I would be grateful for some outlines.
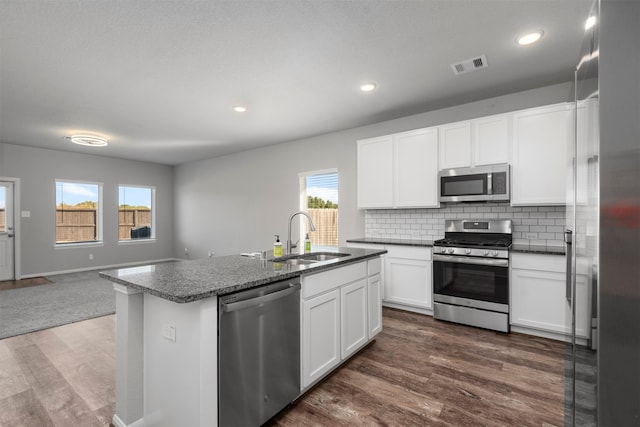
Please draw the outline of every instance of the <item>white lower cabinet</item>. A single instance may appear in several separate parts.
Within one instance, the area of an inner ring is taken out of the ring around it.
[[[397,246],[388,246],[385,261],[385,276],[384,301],[431,310],[432,306],[432,267],[431,248],[423,247]]]
[[[430,315],[433,308],[432,299],[432,247],[416,246],[368,244],[369,243],[348,243],[348,246],[367,249],[386,249],[388,253],[381,257],[382,263],[380,267],[380,285],[374,284],[373,287],[380,286],[381,296],[384,305]],[[370,280],[377,273],[369,271]]]
[[[302,276],[301,363],[302,389],[306,388],[332,370],[342,361],[364,346],[370,338],[381,330],[380,273],[380,258],[369,260],[318,273]],[[368,271],[372,274],[370,278]]]
[[[382,263],[380,258],[368,261],[367,295],[368,311],[368,338],[371,339],[382,330],[382,292],[383,286],[381,270],[382,272]]]
[[[565,257],[554,255],[530,254],[513,253],[511,261],[511,325],[567,335],[571,334],[571,326],[566,295]],[[588,339],[590,330],[589,292],[586,275],[577,274],[576,285],[576,336]]]
[[[341,359],[340,342],[340,290],[338,289],[304,301],[303,302],[302,359],[302,386],[306,387],[324,375],[339,363]]]
[[[341,320],[341,357],[344,359],[353,353],[368,341],[367,312],[367,281],[364,277],[363,279],[348,285],[343,286],[340,290]]]

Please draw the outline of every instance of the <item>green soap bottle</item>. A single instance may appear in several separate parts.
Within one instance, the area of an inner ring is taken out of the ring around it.
[[[311,252],[311,243],[308,232],[306,235],[306,237],[304,243],[305,244],[304,249],[305,253]]]
[[[282,255],[282,244],[279,239],[279,235],[273,235],[276,237],[276,241],[273,246],[273,253],[274,257],[281,257]]]

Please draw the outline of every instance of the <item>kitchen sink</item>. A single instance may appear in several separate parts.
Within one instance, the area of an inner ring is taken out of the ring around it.
[[[351,255],[350,254],[344,253],[306,253],[308,254],[303,254],[296,256],[299,259],[318,261],[325,261],[339,258]]]
[[[284,259],[277,258],[270,261],[275,262],[292,265],[306,265],[313,264],[319,261],[314,260],[311,260],[294,258],[290,258]]]
[[[325,261],[328,261],[351,255],[347,253],[327,252],[318,252],[314,253],[310,253],[295,255],[288,255],[281,257],[272,259],[271,261],[276,262],[283,263],[291,265],[307,265]]]

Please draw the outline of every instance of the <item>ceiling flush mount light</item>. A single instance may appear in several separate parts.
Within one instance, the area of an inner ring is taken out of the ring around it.
[[[585,25],[585,30],[588,30],[593,27],[596,23],[596,18],[595,16],[591,16],[586,20]]]
[[[360,86],[360,90],[363,92],[372,92],[376,90],[377,89],[377,85],[374,83],[365,83]]]
[[[68,137],[73,143],[86,146],[97,147],[107,146],[107,139],[102,137],[90,135],[73,135]]]
[[[532,44],[538,41],[543,35],[544,34],[542,30],[540,30],[533,32],[529,33],[519,36],[516,40],[517,44],[521,45],[523,46]]]
[[[233,106],[233,111],[237,112],[238,113],[243,113],[247,111],[247,108],[243,106],[237,105],[235,106]]]

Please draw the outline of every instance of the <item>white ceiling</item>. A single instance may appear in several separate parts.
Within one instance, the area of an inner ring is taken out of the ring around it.
[[[142,1],[0,0],[0,142],[173,164],[211,157],[369,124],[462,103],[571,80],[591,0],[524,0],[282,1]],[[109,147],[93,148],[74,145],[64,137],[84,131],[109,137]],[[484,54],[490,67],[456,77],[449,64]],[[524,48],[515,44],[515,36],[532,29],[544,29],[544,38],[537,44]],[[363,95],[357,87],[365,81],[377,81],[379,90]],[[231,111],[234,104],[247,105],[248,111],[242,115]]]

